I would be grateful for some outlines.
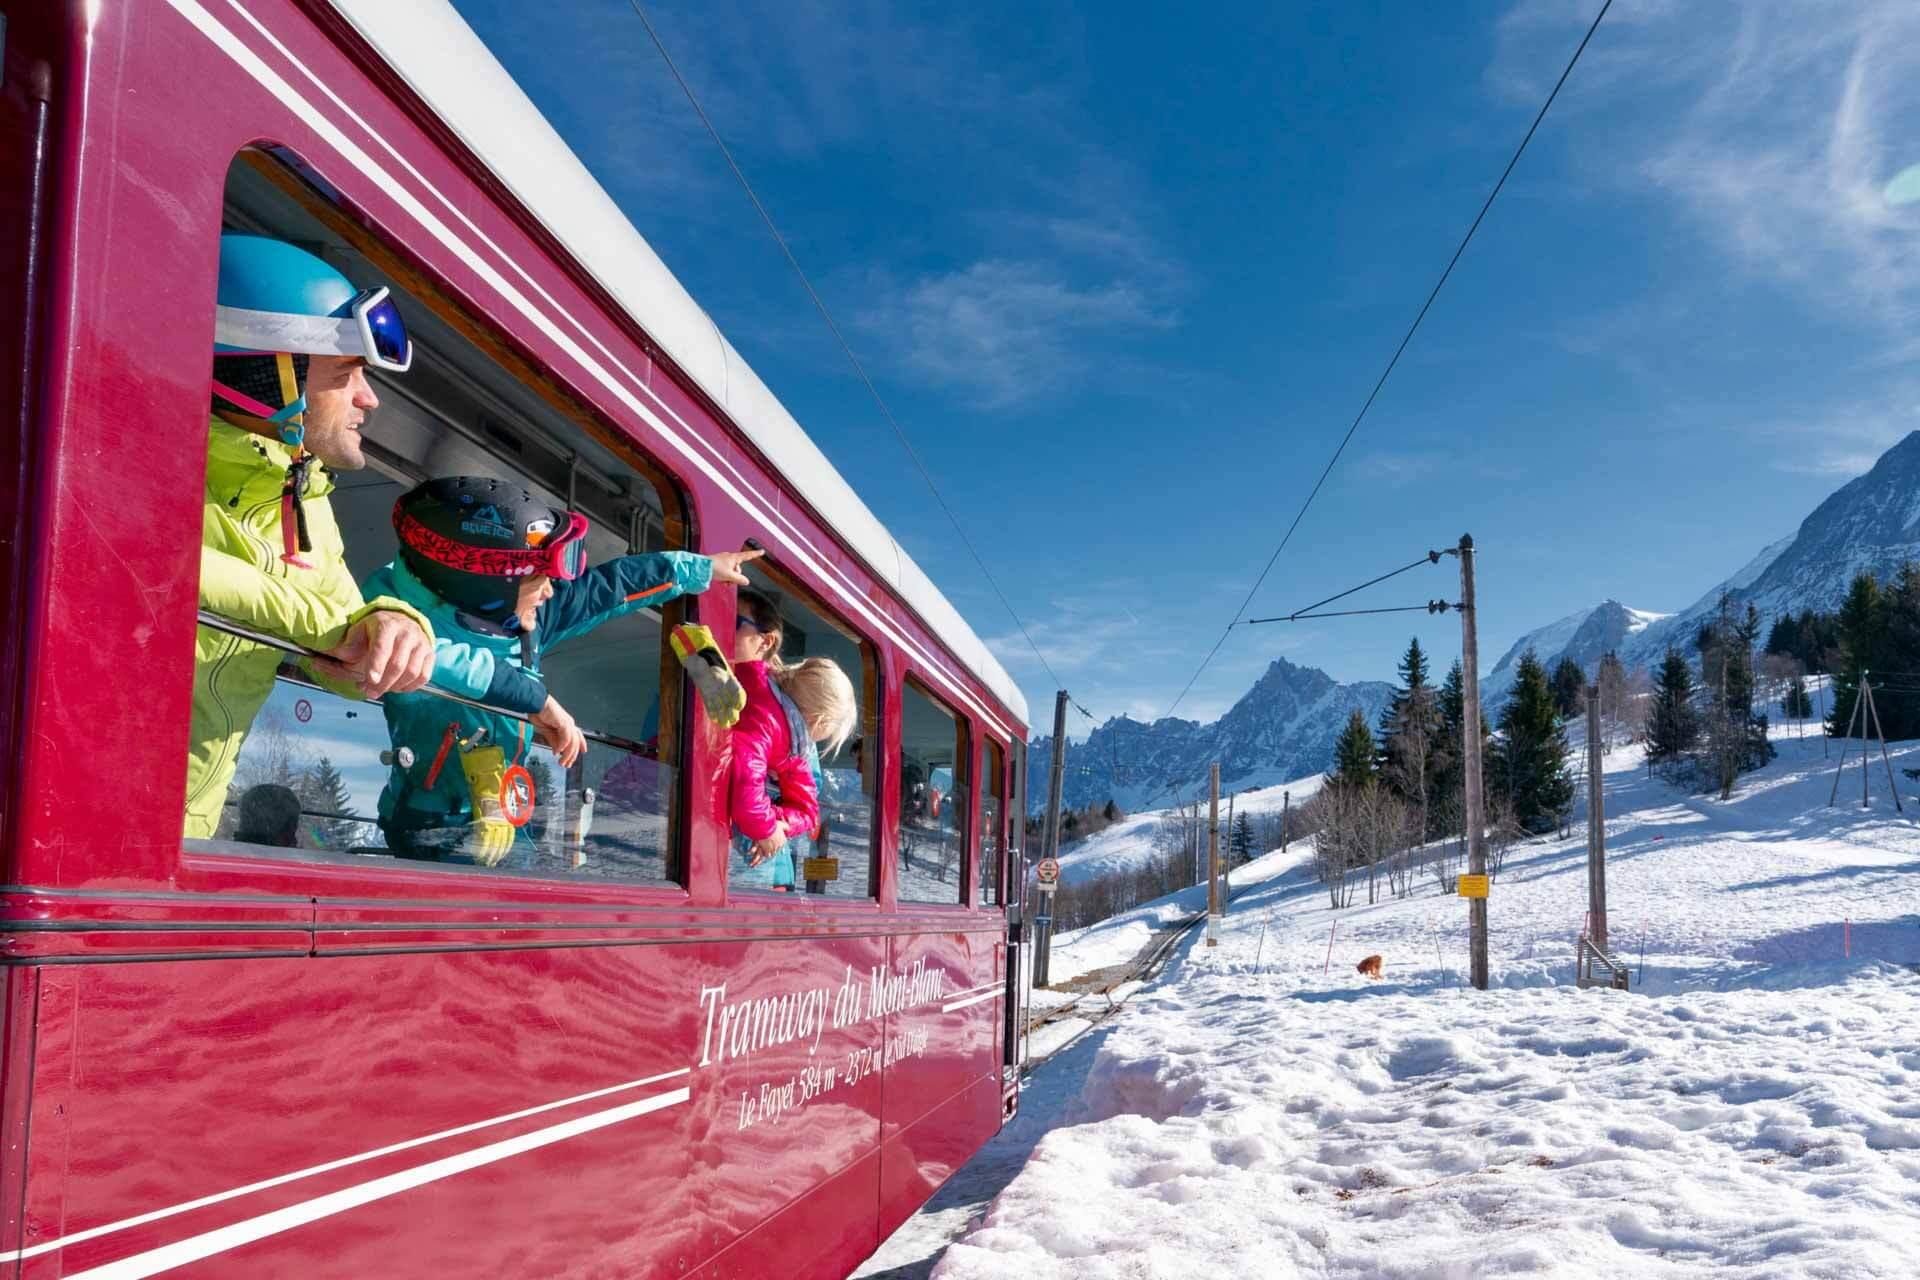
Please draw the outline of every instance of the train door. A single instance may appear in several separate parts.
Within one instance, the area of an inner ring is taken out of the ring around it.
[[[1008,1115],[1016,1109],[1019,1075],[1025,1056],[1026,998],[1030,987],[1028,976],[1030,962],[1025,911],[1027,873],[1026,858],[1026,744],[1015,739],[1010,748],[1010,794],[1004,898],[1007,922],[1007,947],[1005,1019],[1003,1038],[1003,1059]]]

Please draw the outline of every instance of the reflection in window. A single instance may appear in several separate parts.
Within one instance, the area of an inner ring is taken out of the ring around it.
[[[1004,850],[1006,772],[1002,748],[989,737],[984,748],[984,773],[981,806],[982,832],[977,906],[995,906],[1001,904],[1002,862]]]
[[[909,681],[903,690],[901,736],[899,859],[899,899],[905,902],[962,903],[968,807],[965,726],[949,711]]]

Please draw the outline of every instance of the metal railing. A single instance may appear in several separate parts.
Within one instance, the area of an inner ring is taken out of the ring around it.
[[[201,608],[198,612],[199,624],[211,630],[268,647],[298,658],[330,660],[329,655],[277,636],[262,632]],[[420,689],[421,693],[532,725],[532,719],[525,714],[466,697],[430,684]],[[585,739],[652,759],[659,759],[657,748],[620,735],[582,727],[579,731]],[[276,677],[287,683],[326,693],[334,692],[304,674],[289,671],[283,667]],[[364,705],[382,706],[380,698],[365,698]]]

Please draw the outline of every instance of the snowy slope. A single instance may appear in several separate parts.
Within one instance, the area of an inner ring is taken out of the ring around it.
[[[1645,974],[1634,992],[1580,992],[1569,985],[1586,890],[1583,836],[1516,845],[1491,898],[1493,991],[1465,988],[1465,906],[1425,884],[1414,898],[1333,913],[1298,857],[1256,862],[1264,878],[1236,903],[1217,951],[1190,945],[1168,974],[1069,1055],[1062,1086],[1036,1081],[1051,1133],[1016,1124],[1005,1140],[1033,1153],[931,1273],[938,1277],[1475,1277],[1485,1275],[1685,1277],[1911,1277],[1920,1225],[1920,824],[1892,814],[1882,768],[1866,811],[1850,769],[1839,808],[1826,807],[1833,762],[1790,724],[1777,729],[1782,755],[1722,805],[1651,781],[1628,750],[1608,759],[1609,885],[1616,953]],[[1055,952],[1055,973],[1126,947],[1088,930]],[[1920,742],[1895,745],[1893,767],[1914,813],[1914,786],[1897,771],[1920,764]],[[1372,952],[1386,958],[1386,980],[1368,983],[1352,967]]]
[[[1063,843],[1059,853],[1062,882],[1070,884],[1143,865],[1155,857],[1155,834],[1161,822],[1171,816],[1167,810],[1153,810],[1129,816],[1113,826],[1081,840]],[[1278,813],[1289,794],[1293,805],[1298,805],[1319,790],[1325,775],[1316,774],[1306,778],[1261,786],[1233,794],[1231,813],[1245,812],[1251,814]],[[1220,807],[1223,829],[1229,820],[1230,808],[1224,795]]]

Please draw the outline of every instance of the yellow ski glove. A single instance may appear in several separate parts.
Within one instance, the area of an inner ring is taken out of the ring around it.
[[[746,705],[746,694],[707,627],[696,624],[684,624],[671,631],[670,643],[699,694],[708,717],[717,725],[724,728],[734,726]]]
[[[460,762],[471,792],[473,815],[463,849],[485,867],[496,867],[512,849],[515,838],[515,827],[507,821],[501,805],[502,786],[507,767],[503,750],[496,746],[485,746],[462,752]]]

